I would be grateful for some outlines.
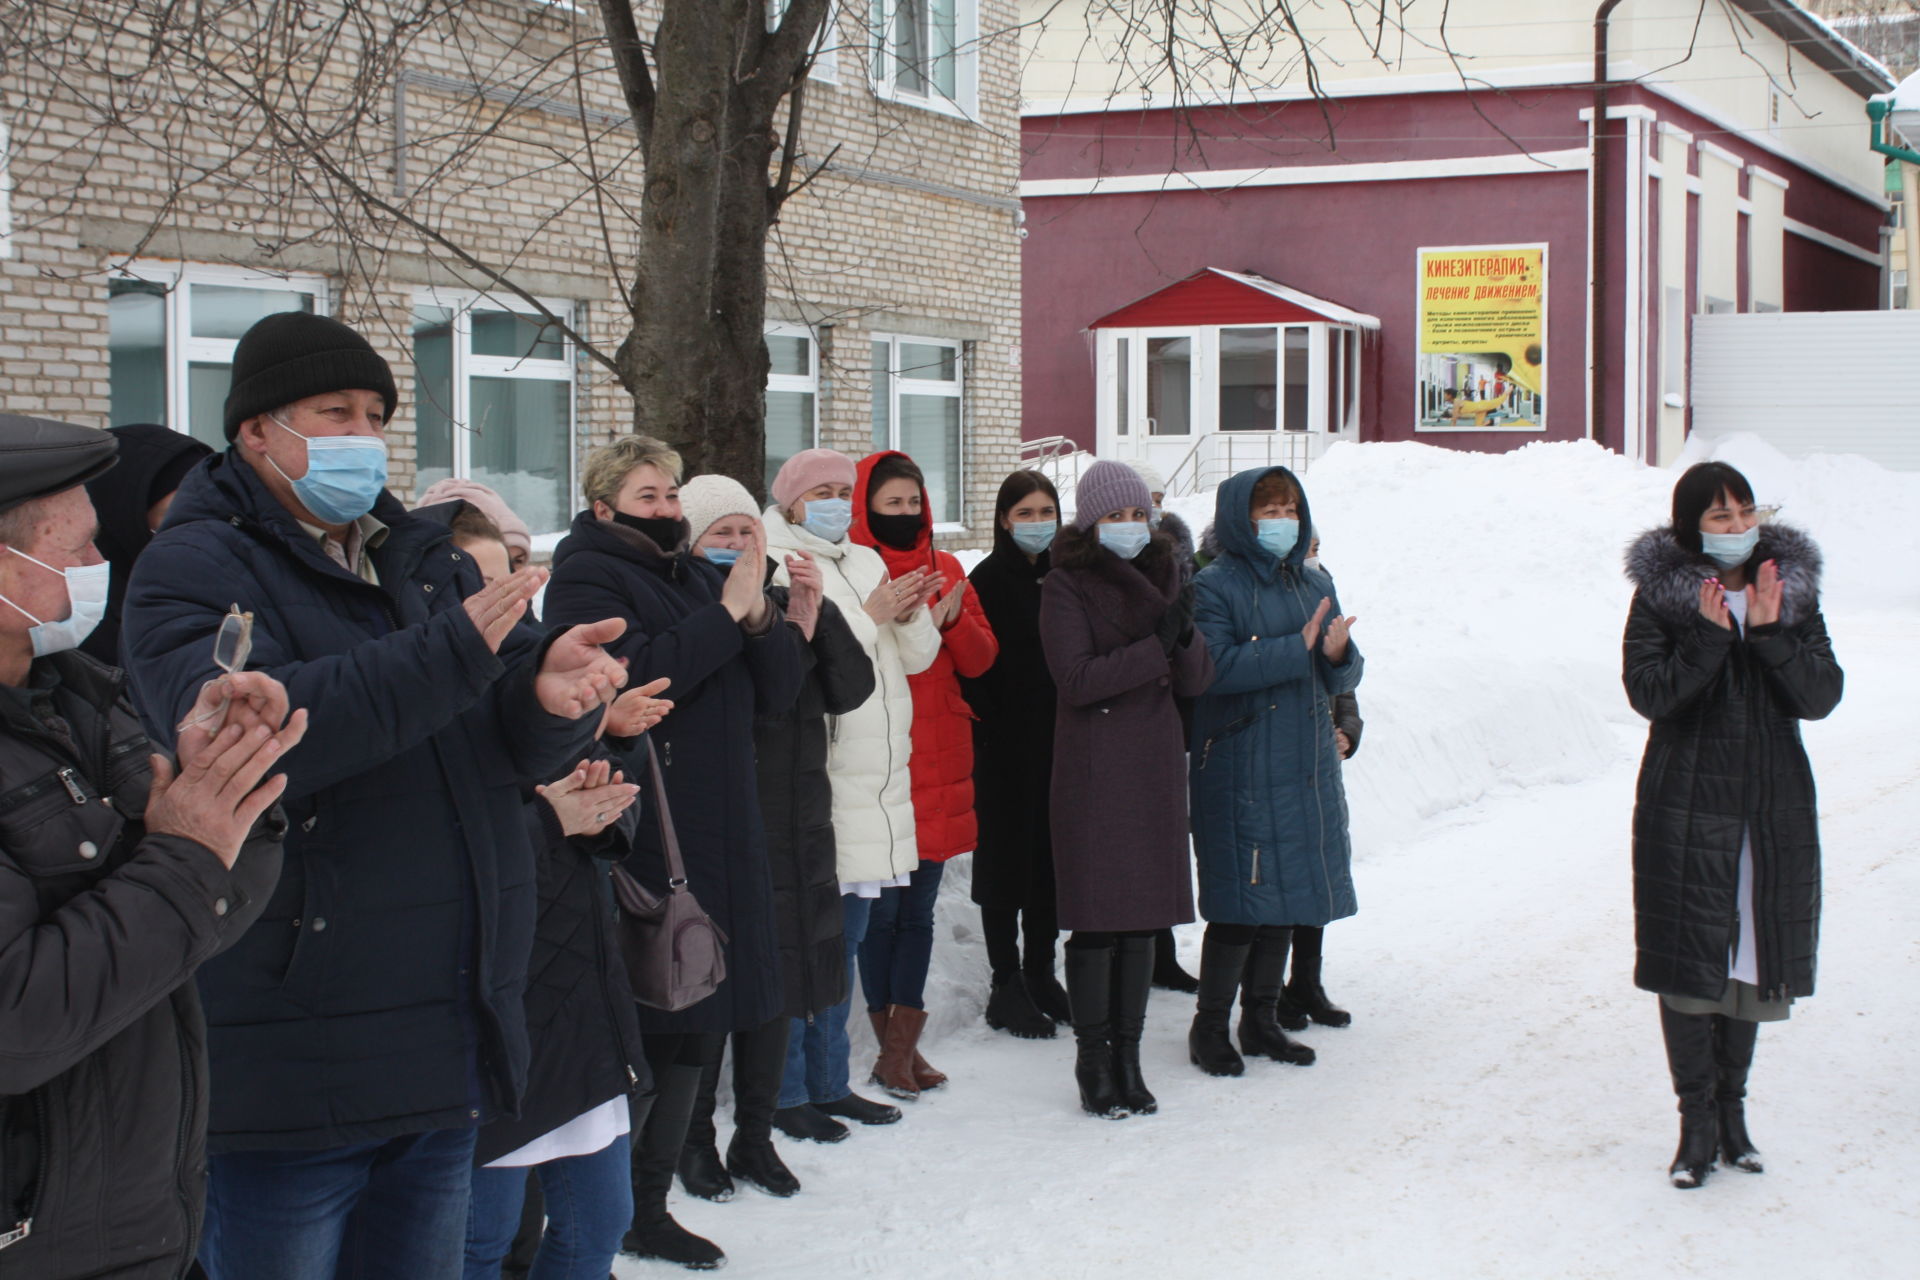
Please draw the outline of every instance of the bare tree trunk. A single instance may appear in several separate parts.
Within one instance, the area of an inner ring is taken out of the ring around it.
[[[623,382],[635,399],[635,430],[667,440],[681,451],[689,473],[714,472],[732,475],[759,493],[764,471],[764,388],[769,367],[764,338],[767,236],[782,195],[771,186],[770,171],[779,141],[773,125],[779,105],[804,74],[806,49],[825,12],[825,0],[795,0],[787,17],[807,30],[798,46],[783,24],[784,42],[764,29],[765,0],[667,0],[653,49],[655,90],[651,120],[642,122],[646,167],[640,250],[632,292],[633,328],[616,357]]]

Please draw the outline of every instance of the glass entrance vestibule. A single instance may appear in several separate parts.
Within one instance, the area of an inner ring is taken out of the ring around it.
[[[1296,465],[1314,458],[1331,439],[1358,439],[1364,355],[1361,326],[1329,322],[1096,329],[1098,370],[1097,451],[1101,456],[1144,459],[1169,475],[1184,462],[1197,481],[1197,455],[1210,454]],[[1208,442],[1206,436],[1266,433],[1267,441]]]

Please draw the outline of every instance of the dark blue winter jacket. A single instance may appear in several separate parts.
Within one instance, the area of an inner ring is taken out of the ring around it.
[[[370,557],[382,585],[374,587],[335,564],[232,450],[191,474],[178,492],[164,527],[138,563],[128,598],[123,651],[150,735],[170,744],[201,683],[219,674],[211,658],[218,622],[232,604],[255,614],[251,668],[269,671],[311,715],[306,739],[286,757],[288,834],[280,884],[259,921],[236,945],[199,971],[211,1038],[211,1150],[325,1148],[478,1123],[516,1110],[528,1055],[521,1000],[534,917],[534,864],[522,810],[521,782],[552,776],[583,755],[596,721],[553,718],[538,707],[532,684],[545,639],[520,625],[493,655],[460,606],[479,582],[477,566],[449,542],[446,527],[410,515],[386,493],[372,511],[391,531]]]
[[[1313,527],[1303,487],[1299,511],[1301,537],[1283,561],[1260,546],[1249,510],[1253,489],[1265,475],[1285,468],[1258,468],[1234,475],[1217,492],[1213,540],[1220,552],[1195,578],[1195,615],[1215,667],[1215,682],[1196,700],[1189,756],[1190,796],[1202,915],[1207,921],[1269,925],[1321,925],[1355,913],[1346,804],[1331,709],[1332,697],[1355,689],[1362,675],[1362,657],[1351,643],[1345,662],[1335,667],[1318,648],[1309,654],[1300,632],[1323,598],[1333,598],[1329,617],[1341,611],[1330,576],[1303,565]]]
[[[582,511],[554,553],[554,574],[544,602],[548,619],[558,625],[619,616],[630,628],[608,651],[627,661],[635,685],[668,676],[674,711],[648,733],[659,754],[672,817],[692,893],[725,934],[726,978],[711,996],[677,1013],[642,1007],[639,1016],[642,1033],[731,1032],[759,1027],[785,1011],[785,997],[764,821],[757,791],[754,717],[790,709],[802,687],[804,640],[776,609],[766,631],[749,636],[720,602],[726,580],[718,567],[678,546],[666,553],[642,533],[602,519]],[[651,793],[626,870],[658,893],[665,890],[666,865]],[[627,772],[652,792],[644,754],[633,755]]]

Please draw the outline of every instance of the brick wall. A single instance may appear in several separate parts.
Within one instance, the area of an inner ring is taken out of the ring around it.
[[[355,219],[324,172],[287,169],[259,146],[259,119],[206,87],[174,81],[149,101],[109,96],[102,64],[127,66],[140,50],[111,44],[109,54],[50,77],[37,60],[15,59],[0,80],[0,116],[11,136],[13,236],[0,265],[0,405],[109,426],[107,274],[138,257],[325,274],[336,315],[361,327],[394,366],[405,400],[413,399],[409,320],[417,287],[484,285],[445,246],[392,218]],[[769,243],[769,318],[810,324],[822,335],[821,443],[859,455],[870,450],[869,335],[884,331],[966,341],[965,456],[967,535],[951,545],[985,545],[998,481],[1017,464],[1019,432],[1018,54],[1014,0],[980,0],[977,121],[883,99],[871,88],[862,22],[866,4],[839,3],[832,78],[809,81],[801,142],[810,161],[832,156],[832,167],[787,205]],[[612,70],[594,57],[595,15],[525,0],[472,0],[450,28],[423,35],[400,53],[345,45],[310,64],[318,100],[345,119],[360,105],[349,175],[535,293],[584,306],[583,335],[610,353],[624,331],[618,281],[630,272],[633,236],[619,209],[639,207],[642,176]],[[577,453],[632,427],[631,403],[603,367],[582,355],[576,365]],[[415,461],[411,416],[403,409],[392,438],[395,490],[410,492]],[[607,174],[604,202],[587,198],[589,170]],[[174,177],[183,162],[207,173],[184,188]],[[503,101],[518,92],[548,99],[539,108]],[[345,80],[356,70],[379,83]],[[98,45],[74,32],[75,48]]]

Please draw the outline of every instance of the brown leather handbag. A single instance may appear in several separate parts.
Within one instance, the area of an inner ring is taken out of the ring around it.
[[[643,1005],[671,1012],[683,1010],[710,996],[725,979],[724,932],[703,910],[691,892],[668,805],[666,787],[656,751],[649,736],[647,746],[656,815],[669,876],[666,894],[656,896],[616,863],[611,873],[618,911],[619,940],[633,995]]]

